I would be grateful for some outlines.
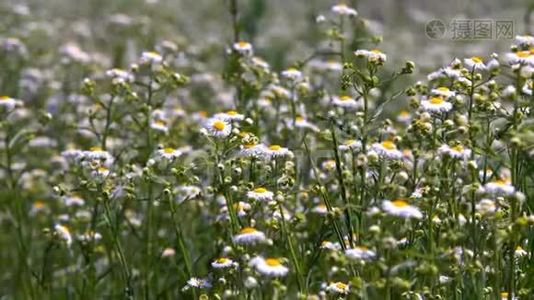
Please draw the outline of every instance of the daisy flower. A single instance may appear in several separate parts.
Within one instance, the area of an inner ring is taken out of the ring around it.
[[[511,195],[515,192],[515,188],[511,183],[509,180],[498,179],[498,180],[486,183],[484,186],[484,190],[490,194],[497,195]]]
[[[387,61],[387,56],[379,50],[377,49],[369,50],[365,50],[361,49],[354,52],[354,54],[358,57],[367,58],[368,62],[381,64]]]
[[[482,215],[490,215],[496,212],[497,208],[495,201],[488,199],[483,199],[477,204],[476,205],[476,211],[478,212]]]
[[[115,68],[108,70],[105,72],[106,76],[112,79],[113,79],[113,83],[120,83],[131,82],[135,79],[134,78],[133,74],[127,71],[121,69]]]
[[[274,196],[273,192],[269,191],[263,187],[259,187],[255,189],[247,192],[247,196],[249,199],[253,199],[257,201],[272,201]]]
[[[388,159],[398,159],[402,158],[402,152],[397,149],[397,147],[393,141],[389,140],[386,140],[380,143],[375,143],[371,146],[372,150],[376,152],[380,157]]]
[[[142,53],[140,61],[141,64],[158,64],[162,62],[163,61],[163,57],[158,53],[156,52],[146,51]]]
[[[333,250],[337,250],[341,249],[341,247],[339,243],[335,242],[335,243],[330,241],[324,240],[326,241],[322,241],[321,244],[320,248],[322,249]]]
[[[484,63],[483,59],[481,57],[477,56],[475,56],[468,58],[464,59],[464,63],[467,68],[469,71],[474,70],[476,71],[481,70],[485,70],[488,68],[487,67]]]
[[[518,245],[515,250],[514,253],[516,257],[522,257],[528,255],[528,252],[523,249],[520,245]]]
[[[349,292],[349,285],[341,282],[332,282],[326,287],[326,291],[328,292],[340,294],[348,294]]]
[[[312,212],[320,215],[324,215],[328,213],[328,210],[326,205],[324,204],[317,204],[312,210]]]
[[[20,100],[15,99],[7,96],[0,96],[0,107],[5,107],[7,110],[11,110],[16,107],[22,106],[23,102]]]
[[[353,16],[357,16],[358,14],[356,10],[350,7],[343,3],[339,3],[341,4],[334,5],[331,9],[331,11],[337,14],[342,15]]]
[[[445,87],[437,87],[439,88],[432,89],[431,92],[433,95],[438,96],[445,97],[443,98],[447,99],[456,95],[456,92],[454,91],[449,90],[449,88]]]
[[[429,99],[426,99],[421,101],[421,105],[424,111],[435,113],[443,112],[447,112],[451,110],[452,108],[452,103],[448,102],[441,97],[435,96],[434,96]]]
[[[292,81],[297,81],[301,79],[302,77],[302,72],[298,70],[295,68],[290,68],[281,72],[282,77],[283,77]]]
[[[397,199],[392,201],[384,200],[382,204],[382,209],[387,213],[393,216],[401,217],[406,218],[410,218],[421,219],[423,216],[421,212],[417,207],[410,205],[405,200]]]
[[[79,196],[79,195],[74,194],[72,195],[63,197],[63,201],[66,206],[83,206],[85,203],[84,199]]]
[[[214,115],[214,119],[215,118],[225,121],[230,122],[236,121],[240,121],[244,120],[245,116],[242,114],[241,114],[234,110],[229,110],[229,111],[222,113],[218,113]]]
[[[191,288],[197,288],[202,289],[209,288],[212,286],[210,281],[208,279],[192,277],[192,278],[189,279],[186,284],[182,289],[184,291],[188,290]]]
[[[299,128],[306,129],[306,128],[316,132],[320,131],[319,130],[319,128],[313,124],[306,120],[307,119],[301,116],[297,116],[295,119],[295,127]]]
[[[341,96],[333,96],[332,99],[332,104],[339,107],[346,108],[357,108],[361,106],[354,98],[348,95],[345,95]]]
[[[446,155],[456,159],[467,159],[469,158],[471,154],[471,150],[463,147],[463,146],[458,144],[458,145],[451,147],[445,144],[438,148],[438,152],[442,155]]]
[[[173,160],[179,157],[183,153],[179,150],[171,147],[164,147],[166,148],[159,149],[157,150],[157,154],[158,156],[167,160]]]
[[[167,133],[169,129],[168,128],[167,121],[159,119],[161,120],[155,120],[150,123],[151,130],[152,129],[163,133]]]
[[[251,44],[247,42],[244,41],[240,41],[233,44],[233,49],[240,54],[249,56],[253,54],[253,48]]]
[[[507,292],[502,292],[500,293],[501,299],[502,300],[508,300],[509,298],[509,293]],[[512,298],[510,299],[514,300],[518,300],[518,298],[512,295]]]
[[[256,157],[264,155],[267,151],[265,145],[261,144],[251,143],[246,143],[248,144],[241,145],[239,150],[238,155],[244,157]]]
[[[261,69],[265,72],[268,72],[270,68],[270,65],[264,60],[258,57],[253,57],[252,60],[251,59],[253,65]]]
[[[238,244],[246,245],[260,243],[265,241],[266,237],[264,233],[254,228],[250,227],[245,227],[236,235],[233,237],[233,241]]]
[[[348,259],[355,260],[362,260],[366,261],[374,259],[376,256],[376,252],[367,248],[368,247],[360,246],[356,246],[356,247],[348,249],[344,252]]]
[[[508,64],[512,65],[519,64],[532,64],[534,61],[533,62],[533,57],[531,51],[525,50],[527,51],[521,51],[513,52],[505,54],[505,60]]]
[[[225,120],[218,118],[211,118],[206,121],[205,128],[210,136],[212,136],[218,138],[223,138],[228,137],[231,133],[231,125]]]
[[[399,122],[404,123],[410,123],[412,119],[411,113],[405,110],[401,110],[397,116],[396,120]]]
[[[286,148],[279,145],[273,144],[263,149],[261,149],[265,151],[264,153],[265,157],[270,158],[284,157],[291,156],[292,152]]]
[[[65,225],[56,224],[54,228],[56,233],[59,238],[63,240],[66,244],[66,245],[70,247],[72,243],[72,236],[68,227],[64,226]]]
[[[530,47],[534,46],[534,37],[529,35],[517,35],[514,40],[514,45],[519,46],[526,47],[524,46]]]
[[[219,257],[221,258],[218,258],[212,262],[211,261],[211,266],[216,269],[222,269],[234,267],[238,264],[234,262],[234,261],[228,258],[224,257]]]
[[[352,139],[348,139],[350,140],[347,140],[342,144],[338,146],[339,150],[344,151],[356,151],[362,148],[362,144],[360,141]]]
[[[282,277],[288,274],[289,269],[283,265],[280,258],[265,258],[258,256],[250,260],[250,266],[255,267],[256,271],[261,274],[266,276],[273,277]]]
[[[176,252],[175,249],[168,247],[164,249],[161,255],[163,257],[170,257],[174,256]]]

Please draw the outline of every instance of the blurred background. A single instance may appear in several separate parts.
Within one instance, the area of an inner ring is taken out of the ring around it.
[[[132,61],[142,50],[150,49],[161,40],[170,40],[202,57],[211,66],[220,64],[220,54],[231,41],[231,19],[228,9],[230,0],[87,0],[83,1],[63,0],[1,0],[0,5],[2,16],[0,34],[4,36],[11,34],[31,37],[30,50],[45,55],[47,47],[75,41],[83,50],[101,52],[114,55],[101,59],[111,59],[110,65],[124,66],[128,60]],[[373,34],[383,37],[383,41],[378,47],[388,54],[389,60],[399,63],[407,59],[413,60],[422,71],[429,71],[448,62],[454,57],[477,55],[487,56],[494,52],[505,52],[511,40],[495,37],[495,20],[513,21],[513,35],[529,32],[530,14],[534,6],[534,0],[446,0],[346,0],[347,4],[356,8],[365,27]],[[275,69],[280,69],[295,61],[306,57],[316,49],[323,38],[321,28],[316,21],[317,16],[330,14],[330,8],[338,1],[316,0],[238,0],[239,16],[243,39],[253,42],[258,53],[271,63]],[[485,40],[467,39],[452,39],[450,26],[454,20],[482,20],[493,21],[493,37]],[[446,26],[445,36],[437,39],[428,38],[425,30],[428,22],[438,19]],[[53,35],[54,31],[61,31],[62,35]]]

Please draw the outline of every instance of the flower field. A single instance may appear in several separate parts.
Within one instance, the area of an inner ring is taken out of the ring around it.
[[[360,10],[367,1],[313,2],[329,2],[302,21],[309,30],[307,35],[289,26],[279,32],[295,44],[279,45],[262,12],[280,2],[221,0],[204,16],[171,13],[172,1],[143,0],[89,1],[78,6],[59,1],[0,4],[0,232],[0,299],[499,299],[534,299],[534,37],[520,31],[508,40],[505,51],[484,47],[472,55],[447,57],[447,63],[418,69],[417,53],[387,53],[398,44],[375,34],[373,24]],[[194,1],[174,1],[181,7],[195,5]],[[209,32],[211,27],[227,34]]]

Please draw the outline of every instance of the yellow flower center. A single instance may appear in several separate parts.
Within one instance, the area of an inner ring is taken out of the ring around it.
[[[391,141],[390,140],[386,140],[381,143],[384,148],[388,150],[394,150],[396,149],[396,145]]]
[[[269,146],[269,149],[272,150],[277,151],[281,149],[281,146],[277,145],[273,145]]]
[[[336,282],[338,283],[335,283],[336,288],[341,289],[339,290],[343,290],[347,289],[347,285],[341,282]]]
[[[482,63],[483,61],[484,60],[480,57],[478,56],[474,56],[470,58],[472,59],[471,60],[476,63]]]
[[[410,113],[408,112],[409,111],[403,110],[398,114],[402,117],[406,117],[410,115]]]
[[[522,58],[526,58],[530,56],[531,54],[531,52],[529,51],[519,51],[515,54],[519,57]]]
[[[241,41],[237,43],[238,46],[243,48],[248,46],[249,44],[250,43],[243,41]]]
[[[457,145],[451,148],[451,149],[457,152],[463,152],[464,149],[462,145]]]
[[[162,126],[166,126],[166,122],[162,120],[158,120],[154,122],[156,125]]]
[[[442,98],[438,97],[433,97],[430,99],[430,103],[437,105],[441,104],[445,101]]]
[[[369,248],[365,246],[356,246],[355,249],[358,249],[363,251],[367,251]]]
[[[269,266],[273,267],[280,266],[281,264],[280,260],[276,258],[267,258],[265,261],[265,263]]]
[[[397,199],[391,202],[395,207],[404,207],[408,206],[408,203],[405,201],[401,199]]]
[[[37,209],[40,209],[44,207],[45,205],[44,201],[38,200],[37,200],[33,203],[33,207]]]
[[[109,170],[105,167],[100,167],[96,170],[98,170],[98,172],[104,173],[102,172],[106,172]]]
[[[221,264],[229,262],[229,259],[224,257],[220,257],[222,258],[219,258],[215,261],[220,264]]]
[[[249,149],[255,146],[257,144],[253,143],[246,143],[248,144],[244,144],[244,148],[247,149]]]
[[[303,117],[299,116],[298,115],[295,119],[296,122],[303,122],[305,119]]]
[[[374,49],[370,51],[373,53],[378,54],[383,53],[378,49]]]
[[[0,101],[5,101],[9,99],[9,97],[7,96],[0,96]]]
[[[507,184],[508,183],[504,180],[500,179],[498,180],[496,180],[495,183],[496,184],[500,186],[503,186]]]
[[[212,127],[216,130],[218,131],[222,131],[224,130],[226,125],[225,124],[225,123],[219,120],[218,120],[214,122],[213,123]]]
[[[257,232],[258,231],[254,228],[250,227],[246,227],[244,228],[239,232],[242,234],[248,234]]]
[[[347,95],[344,95],[339,98],[341,101],[348,101],[352,99],[353,98]]]
[[[440,91],[448,92],[450,90],[446,87],[438,87],[437,90]]]
[[[207,111],[200,111],[198,112],[199,116],[203,117],[207,117],[208,113]]]
[[[233,110],[229,110],[231,111],[227,111],[226,114],[229,115],[233,116],[237,115],[237,111]]]
[[[93,146],[95,147],[91,147],[90,150],[91,151],[93,152],[102,151],[102,148],[98,146]]]
[[[515,250],[518,251],[523,251],[523,248],[522,247],[518,245]]]
[[[167,154],[170,154],[174,152],[175,150],[176,149],[169,147],[167,147],[163,149],[163,152]]]
[[[264,193],[268,191],[264,188],[262,187],[258,188],[257,187],[254,191],[254,192],[259,193]]]

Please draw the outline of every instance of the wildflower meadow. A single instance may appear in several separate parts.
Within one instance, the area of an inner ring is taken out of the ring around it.
[[[0,267],[0,299],[507,299],[534,299],[534,37],[529,35],[529,23],[504,41],[506,48],[484,46],[469,51],[470,41],[453,44],[464,52],[444,47],[445,64],[433,59],[418,63],[431,50],[404,50],[401,41],[381,38],[375,21],[361,12],[373,1],[285,1],[239,0],[203,1],[176,0],[10,1],[0,1]],[[301,22],[304,27],[277,25],[276,15],[287,13],[283,22]],[[422,25],[419,34],[431,44]],[[194,7],[210,6],[200,14]]]

